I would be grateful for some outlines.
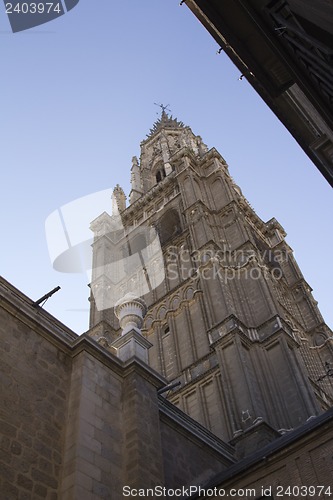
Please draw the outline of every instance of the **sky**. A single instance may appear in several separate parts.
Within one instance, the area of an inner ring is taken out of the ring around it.
[[[179,0],[80,0],[77,6],[65,15],[46,24],[23,32],[12,33],[2,3],[0,7],[0,58],[2,68],[0,106],[1,134],[1,275],[34,301],[57,286],[62,288],[45,303],[44,308],[80,335],[88,329],[89,307],[89,279],[86,273],[63,273],[52,268],[44,222],[61,207],[89,195],[89,213],[75,212],[77,224],[87,228],[90,217],[95,218],[104,210],[111,212],[110,189],[119,183],[129,193],[131,157],[140,154],[140,144],[160,114],[154,103],[169,104],[172,114],[191,128],[210,148],[215,147],[227,161],[231,174],[259,216],[265,221],[274,216],[286,230],[288,242],[328,324],[333,325],[332,291],[333,267],[327,260],[333,241],[331,222],[333,199],[330,186],[287,131],[247,82],[224,54],[217,54],[218,45],[185,5],[179,6]],[[56,246],[57,236],[55,231],[51,247]],[[94,194],[103,191],[103,197]]]

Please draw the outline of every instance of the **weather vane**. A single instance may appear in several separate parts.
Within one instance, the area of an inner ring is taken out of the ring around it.
[[[164,105],[161,103],[155,103],[153,104],[161,108],[161,114],[163,115],[166,111],[171,112],[171,110],[169,108],[169,104],[165,105]]]

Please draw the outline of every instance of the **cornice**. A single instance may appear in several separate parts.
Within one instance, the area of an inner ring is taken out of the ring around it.
[[[140,198],[131,204],[123,211],[121,215],[125,223],[131,216],[137,213],[140,208],[147,205],[152,199],[156,197],[164,191],[171,183],[175,176],[175,172],[173,171],[168,175],[160,182],[154,186],[146,193]]]
[[[172,422],[182,434],[188,437],[191,436],[192,441],[202,442],[209,447],[211,451],[217,453],[225,459],[231,464],[235,463],[236,461],[233,455],[234,450],[233,447],[223,441],[214,434],[212,433],[206,428],[194,420],[171,403],[166,400],[163,396],[159,396],[159,408],[162,419],[166,422]]]

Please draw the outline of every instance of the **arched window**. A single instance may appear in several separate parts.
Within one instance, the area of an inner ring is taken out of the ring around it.
[[[157,183],[161,182],[166,176],[166,172],[164,166],[163,166],[159,168],[156,173],[156,179]]]
[[[170,209],[162,216],[158,224],[158,230],[161,246],[165,243],[170,239],[176,235],[181,233],[181,228],[180,219],[177,210],[173,209]]]
[[[145,234],[137,234],[132,238],[128,241],[130,248],[130,252],[132,255],[143,250],[147,247],[146,239],[144,235]]]
[[[145,235],[142,233],[136,233],[128,235],[125,243],[122,248],[122,265],[125,272],[130,274],[142,270],[142,265],[140,255],[141,251],[145,249],[147,246]]]

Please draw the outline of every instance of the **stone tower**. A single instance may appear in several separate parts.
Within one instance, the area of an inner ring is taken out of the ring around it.
[[[332,377],[323,377],[333,362],[332,333],[325,324],[316,303],[285,239],[286,233],[275,218],[264,223],[255,212],[229,174],[226,162],[216,149],[210,149],[186,125],[164,112],[141,145],[140,159],[132,159],[130,204],[127,208],[125,196],[119,185],[115,189],[112,215],[104,213],[91,224],[94,233],[90,333],[96,339],[103,337],[112,344],[121,334],[114,307],[128,292],[144,299],[148,309],[141,334],[153,345],[149,350],[149,364],[171,382],[181,383],[166,395],[172,402],[224,440],[239,443],[253,439],[263,444],[282,432],[292,429],[331,406],[333,402]]]

